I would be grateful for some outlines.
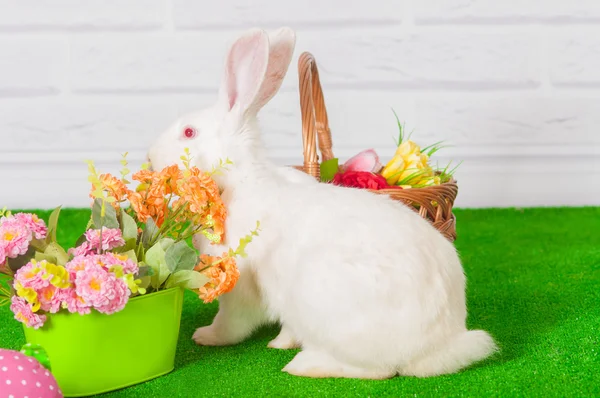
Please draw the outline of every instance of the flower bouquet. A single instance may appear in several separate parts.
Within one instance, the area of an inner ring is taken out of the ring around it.
[[[432,186],[438,186],[451,180],[457,167],[449,170],[450,163],[444,168],[433,167],[430,162],[430,157],[442,148],[441,141],[423,148],[410,139],[410,135],[406,138],[404,128],[394,111],[399,130],[399,136],[396,144],[397,148],[392,158],[384,166],[380,161],[378,154],[372,149],[365,150],[347,160],[346,162],[340,165],[338,159],[334,158],[324,161],[320,165],[320,182],[328,182],[336,185],[357,188],[364,188],[373,190],[422,188]]]
[[[67,397],[95,394],[138,383],[171,371],[173,367],[184,289],[193,290],[205,302],[210,302],[233,288],[239,276],[234,258],[245,255],[244,249],[258,233],[258,227],[241,240],[239,246],[217,257],[201,255],[189,244],[192,236],[202,233],[214,243],[223,242],[226,210],[212,176],[226,167],[227,161],[209,173],[190,166],[189,152],[185,150],[182,169],[175,165],[153,172],[145,165],[130,178],[139,184],[132,190],[125,153],[120,178],[107,174],[98,174],[92,161],[88,162],[92,201],[90,221],[74,247],[65,250],[56,239],[60,207],[52,211],[47,224],[34,214],[0,211],[0,304],[9,304],[15,318],[23,324],[28,343],[39,344],[48,352],[58,382]],[[148,341],[152,348],[141,361],[138,351],[140,338]]]

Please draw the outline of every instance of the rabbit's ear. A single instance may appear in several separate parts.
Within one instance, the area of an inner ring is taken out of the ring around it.
[[[264,106],[278,91],[285,77],[293,55],[296,41],[295,32],[290,28],[286,27],[282,27],[269,33],[269,58],[268,65],[265,77],[254,105],[258,110]]]
[[[233,43],[226,58],[224,77],[220,92],[220,98],[227,107],[228,112],[236,107],[243,113],[248,111],[257,112],[258,110],[255,105],[257,99],[266,74],[269,58],[269,41],[267,33],[260,29],[253,29],[248,31]]]

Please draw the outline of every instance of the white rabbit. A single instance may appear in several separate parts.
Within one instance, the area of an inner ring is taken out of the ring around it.
[[[227,157],[234,162],[223,175],[216,177],[228,209],[224,246],[206,244],[203,237],[195,239],[205,253],[220,254],[261,223],[260,233],[247,248],[248,258],[237,260],[241,275],[235,289],[221,297],[219,311],[211,325],[199,328],[192,338],[200,345],[230,345],[244,340],[260,325],[273,322],[282,323],[281,334],[268,345],[277,348],[303,348],[282,371],[298,376],[382,379],[400,374],[424,377],[455,372],[492,354],[497,348],[489,334],[482,330],[467,331],[466,326],[465,279],[459,258],[453,245],[426,221],[406,206],[388,198],[355,188],[344,188],[321,183],[299,171],[277,166],[267,160],[257,124],[257,113],[278,91],[290,63],[295,45],[295,33],[287,27],[268,34],[260,29],[249,30],[231,46],[226,60],[224,77],[216,105],[182,117],[160,136],[147,153],[153,166],[159,169],[178,162],[185,147],[190,148],[194,164],[205,170]]]

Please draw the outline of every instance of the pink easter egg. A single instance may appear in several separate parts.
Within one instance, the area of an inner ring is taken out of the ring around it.
[[[0,398],[64,398],[53,375],[34,358],[25,355],[17,351],[0,349]]]
[[[361,152],[355,155],[346,161],[342,166],[344,171],[352,171],[365,172],[378,173],[383,166],[380,162],[377,153],[373,149],[369,149]]]

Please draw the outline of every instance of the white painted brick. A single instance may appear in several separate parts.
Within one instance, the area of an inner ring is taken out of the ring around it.
[[[501,158],[485,158],[474,160],[468,159],[460,165],[455,174],[459,188],[457,199],[455,203],[456,207],[520,207],[553,206],[579,206],[600,205],[600,185],[592,182],[600,180],[600,162],[598,158],[593,159],[567,156],[550,158],[538,157],[518,158],[508,156]]]
[[[44,38],[0,37],[0,96],[13,96],[53,94],[59,92],[64,84],[65,71],[67,64],[68,47],[66,41],[60,38]]]
[[[51,100],[45,98],[31,99],[4,99],[0,101],[0,152],[36,151],[41,152],[75,152],[79,151],[98,152],[102,151],[119,153],[138,150],[145,152],[149,144],[176,116],[176,108],[170,98],[137,98],[133,97],[121,99],[112,97],[100,98],[78,98],[64,99]]]
[[[600,20],[600,10],[597,0],[501,0],[414,0],[413,4],[416,22],[431,23],[498,23],[551,22],[563,23],[572,22],[588,22]]]
[[[386,29],[318,32],[302,32],[298,38],[298,52],[307,50],[314,54],[322,72],[323,84],[358,84],[367,88],[380,87],[438,88],[442,87],[457,88],[533,87],[539,80],[540,67],[536,49],[539,37],[512,33],[490,33],[483,31],[477,34],[449,30],[404,34],[393,28]],[[292,73],[296,73],[295,64]]]
[[[395,23],[400,21],[402,12],[402,3],[397,0],[347,0],[342,4],[335,1],[312,0],[296,1],[266,0],[256,0],[244,3],[232,1],[226,1],[212,2],[209,6],[204,2],[193,0],[174,0],[174,18],[176,27],[183,28],[196,28],[200,29],[230,27],[251,27],[255,26],[272,27],[287,25],[296,28],[303,26],[314,26],[349,25]]]
[[[548,54],[550,79],[554,84],[569,86],[584,86],[592,85],[597,87],[600,83],[600,31],[595,29],[585,30],[583,31],[555,32],[549,41],[549,49]]]
[[[190,91],[208,88],[216,89],[220,81],[228,41],[233,40],[234,35],[223,33],[206,33],[194,37],[184,36],[171,36],[131,34],[127,36],[79,37],[73,40],[71,52],[71,79],[73,90],[96,91],[132,91],[136,92],[153,91]]]
[[[578,98],[549,98],[545,97],[527,98],[514,94],[495,99],[459,97],[440,99],[418,100],[416,107],[417,120],[415,122],[417,135],[429,141],[445,140],[449,145],[472,147],[495,148],[504,147],[504,153],[519,153],[519,147],[528,146],[542,148],[547,145],[570,146],[600,145],[600,134],[597,134],[597,128],[600,124],[600,99]]]
[[[358,86],[368,88],[438,88],[442,87],[482,89],[504,87],[534,87],[539,81],[538,37],[514,33],[482,33],[475,36],[466,32],[427,32],[406,35],[393,28],[362,30],[299,31],[295,57],[284,83],[284,88],[295,89],[298,85],[297,58],[302,51],[309,51],[315,55],[322,75],[323,86]],[[216,90],[221,78],[223,62],[227,48],[237,35],[239,31],[176,36],[132,35],[116,39],[112,37],[81,37],[74,40],[71,57],[73,86],[75,90],[98,91],[186,91],[206,89]]]
[[[57,0],[50,1],[42,0],[3,0],[0,6],[0,29],[28,30],[51,29],[64,29],[91,30],[116,28],[123,29],[149,28],[162,26],[165,19],[164,12],[166,7],[165,0]]]

